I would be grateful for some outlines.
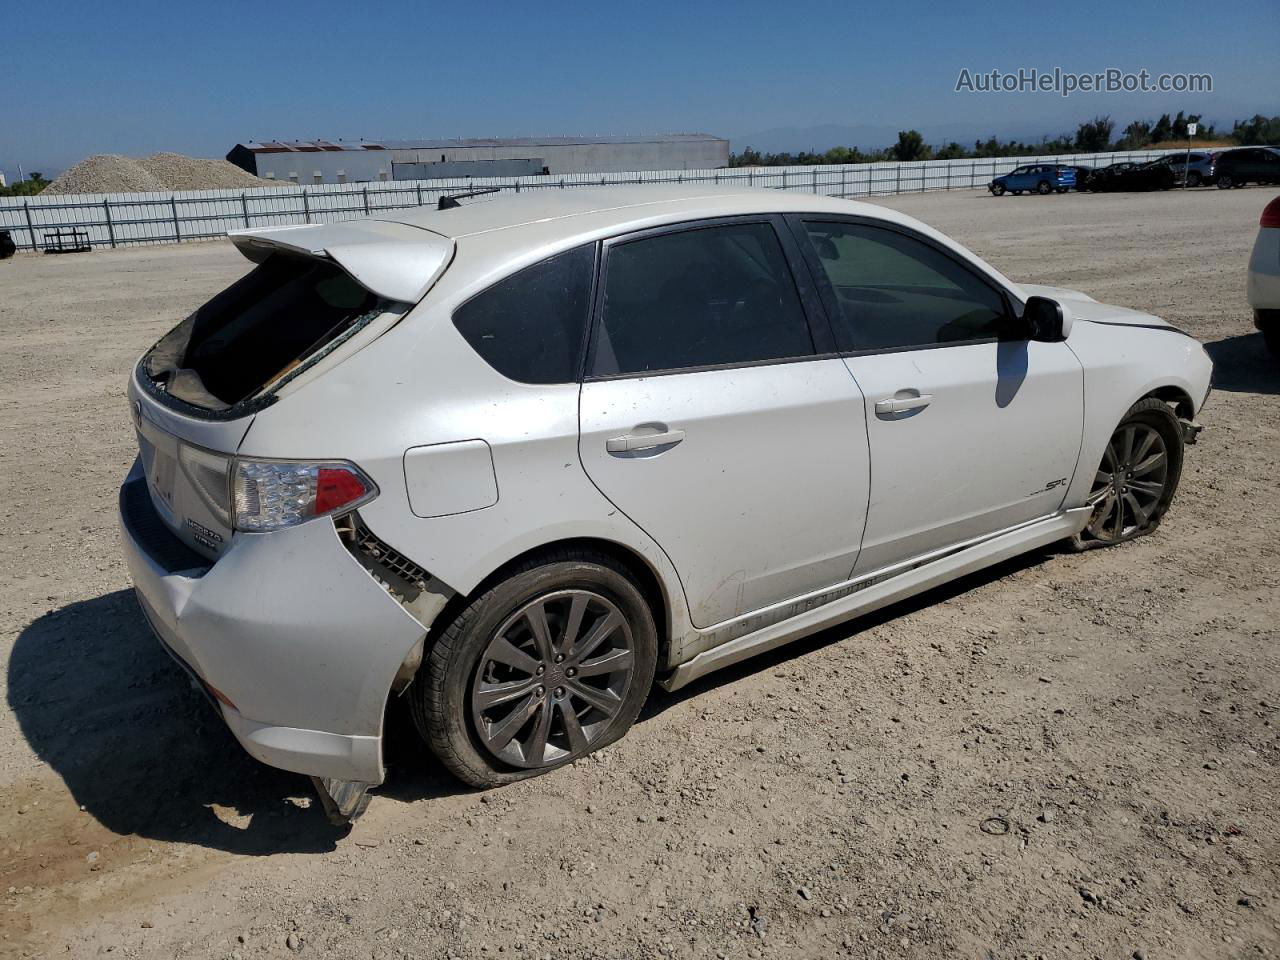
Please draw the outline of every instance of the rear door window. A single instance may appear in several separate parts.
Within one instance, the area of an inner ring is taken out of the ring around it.
[[[287,376],[308,358],[394,305],[372,293],[330,260],[277,252],[196,311],[158,343],[143,360],[145,373],[169,395],[203,409],[225,410]]]
[[[584,245],[523,269],[477,295],[455,311],[452,322],[475,351],[498,372],[515,381],[533,384],[554,384],[574,382],[578,379],[595,264],[595,244]]]
[[[767,222],[743,222],[664,233],[613,244],[607,257],[603,306],[592,361],[593,376],[610,376],[784,360],[814,355],[814,341],[786,256],[773,226]]]

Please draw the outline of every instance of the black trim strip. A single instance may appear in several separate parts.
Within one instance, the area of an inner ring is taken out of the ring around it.
[[[1095,320],[1077,316],[1075,319],[1103,326],[1113,326],[1176,333],[1200,342],[1195,336],[1188,332],[1171,325],[1156,325],[1103,320]]]

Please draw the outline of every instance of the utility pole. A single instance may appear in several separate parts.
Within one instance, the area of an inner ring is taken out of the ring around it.
[[[1189,156],[1191,149],[1192,139],[1197,131],[1197,122],[1193,120],[1187,123],[1186,130],[1188,138],[1188,144],[1184,164],[1184,178],[1183,189],[1187,189],[1189,178],[1189,165],[1190,161]]]

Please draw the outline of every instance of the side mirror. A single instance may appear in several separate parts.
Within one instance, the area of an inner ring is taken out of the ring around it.
[[[1030,340],[1053,343],[1065,341],[1070,331],[1070,321],[1066,318],[1062,305],[1056,301],[1042,296],[1032,296],[1025,302],[1023,318]]]

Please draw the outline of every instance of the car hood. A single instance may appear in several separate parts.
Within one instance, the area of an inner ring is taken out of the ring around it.
[[[1069,310],[1074,319],[1098,323],[1126,326],[1141,326],[1157,328],[1172,328],[1170,324],[1156,316],[1116,305],[1100,303],[1081,291],[1058,287],[1030,284],[1019,284],[1026,296],[1041,296],[1058,301]]]

